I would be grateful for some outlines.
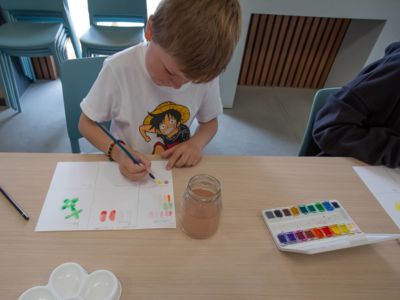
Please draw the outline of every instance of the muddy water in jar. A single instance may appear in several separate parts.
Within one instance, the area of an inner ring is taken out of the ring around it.
[[[197,175],[191,178],[184,194],[180,210],[180,217],[179,219],[182,229],[189,237],[197,239],[205,239],[213,235],[217,230],[222,209],[221,196],[221,187],[219,181],[213,177],[208,175]]]

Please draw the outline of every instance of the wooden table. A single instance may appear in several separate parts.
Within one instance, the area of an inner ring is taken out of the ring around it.
[[[196,168],[174,169],[174,190],[178,212],[180,198],[190,177],[199,173],[207,173],[219,178],[222,184],[224,210],[219,230],[215,236],[207,240],[191,240],[178,229],[74,232],[33,232],[35,228],[57,161],[87,161],[104,160],[104,156],[68,154],[32,154],[0,153],[0,183],[30,214],[31,218],[27,223],[4,198],[0,197],[0,299],[15,299],[25,290],[36,285],[45,285],[52,270],[60,264],[71,261],[79,263],[89,272],[99,269],[109,269],[120,279],[123,287],[122,299],[344,299],[400,299],[400,244],[395,241],[308,256],[297,254],[280,252],[275,245],[261,217],[261,209],[304,203],[324,199],[339,199],[364,232],[398,233],[399,231],[353,170],[352,165],[363,165],[356,160],[345,158],[251,157],[205,157]]]

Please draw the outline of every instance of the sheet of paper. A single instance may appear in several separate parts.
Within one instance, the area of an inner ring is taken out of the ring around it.
[[[139,182],[132,182],[123,177],[120,173],[117,164],[113,162],[59,162],[56,167],[35,231],[41,231],[105,230],[157,228],[176,228],[175,210],[173,189],[172,172],[165,169],[166,161],[152,161],[152,173],[156,178],[155,182],[149,177]]]
[[[382,166],[374,166],[360,167],[358,166],[353,168],[363,181],[377,200],[400,229],[400,168],[392,169]]]

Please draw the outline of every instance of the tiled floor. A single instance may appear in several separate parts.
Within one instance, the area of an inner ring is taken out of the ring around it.
[[[216,136],[206,148],[205,153],[211,155],[296,155],[304,130],[312,100],[315,90],[277,88],[239,87],[237,91],[233,109],[225,109],[224,113],[219,120],[219,130]],[[22,113],[18,114],[9,109],[0,109],[0,151],[19,152],[70,152],[70,147],[66,129],[61,87],[60,81],[44,81],[31,84],[21,99]],[[91,152],[96,150],[83,140],[81,147],[84,152]]]

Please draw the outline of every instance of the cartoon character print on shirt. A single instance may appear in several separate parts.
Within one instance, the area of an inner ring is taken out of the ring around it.
[[[177,104],[171,101],[166,101],[156,107],[153,111],[148,113],[139,129],[142,136],[146,142],[150,142],[151,138],[148,133],[156,134],[162,141],[157,141],[154,145],[152,154],[160,154],[166,150],[171,148],[180,143],[184,142],[190,138],[190,129],[184,124],[190,119],[190,112],[188,108],[182,105]]]

